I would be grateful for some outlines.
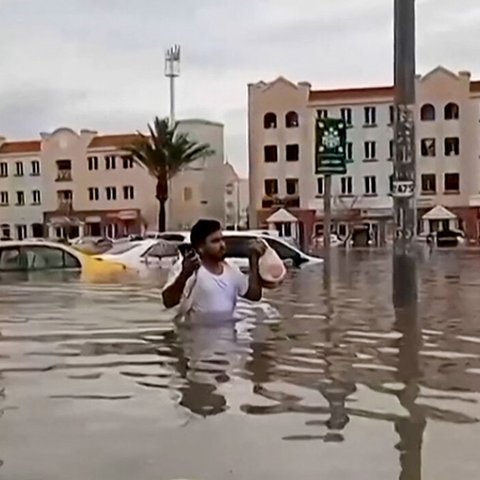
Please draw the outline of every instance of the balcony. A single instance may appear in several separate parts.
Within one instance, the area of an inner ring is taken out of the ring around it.
[[[280,198],[275,196],[264,196],[262,200],[262,208],[271,208],[275,207],[290,208],[300,208],[300,199],[298,194],[294,195],[288,195],[284,198]]]
[[[70,212],[73,208],[73,199],[71,198],[58,198],[57,203],[57,210],[63,212]]]
[[[72,173],[70,169],[63,169],[57,171],[57,177],[55,181],[59,182],[63,182],[72,181]]]

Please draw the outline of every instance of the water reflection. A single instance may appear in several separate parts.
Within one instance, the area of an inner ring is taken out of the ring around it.
[[[111,424],[131,433],[132,448],[150,470],[144,477],[149,479],[158,468],[179,465],[175,457],[164,452],[173,441],[190,445],[186,451],[198,477],[225,478],[226,472],[202,470],[204,438],[220,438],[222,445],[232,441],[232,460],[250,444],[253,464],[267,463],[274,478],[281,478],[288,467],[288,452],[308,456],[312,444],[337,450],[320,450],[301,465],[314,464],[318,474],[328,461],[340,463],[354,451],[367,452],[367,446],[350,447],[362,435],[365,443],[374,445],[380,459],[369,466],[371,479],[384,467],[391,478],[397,476],[397,460],[387,460],[393,451],[400,462],[400,479],[420,480],[427,456],[423,450],[426,430],[463,434],[467,446],[480,432],[477,425],[480,384],[480,335],[477,273],[480,261],[474,257],[433,256],[417,266],[408,263],[392,280],[391,257],[379,252],[362,252],[346,256],[334,255],[326,261],[324,270],[307,269],[291,274],[280,291],[269,292],[268,305],[241,304],[244,319],[237,324],[220,327],[174,328],[169,316],[159,308],[160,283],[85,286],[74,282],[32,282],[25,285],[2,285],[0,317],[0,434],[0,453],[6,478],[30,478],[18,456],[22,442],[17,438],[43,438],[46,444],[36,441],[34,452],[60,448],[63,436],[70,432],[85,447],[74,419],[93,425],[111,465],[126,454],[115,449],[119,439]],[[60,477],[67,467],[77,466],[75,449],[39,471],[46,478]],[[152,437],[163,447],[146,458],[141,455],[152,443]],[[430,435],[430,451],[441,452],[438,436]],[[129,478],[120,470],[101,478]],[[269,444],[272,448],[256,458],[254,452]],[[62,434],[46,432],[60,422]],[[42,415],[29,415],[39,403]],[[346,465],[346,475],[355,475],[353,466]],[[464,478],[473,478],[464,464]],[[244,462],[231,460],[239,470]],[[258,440],[265,431],[268,440]]]

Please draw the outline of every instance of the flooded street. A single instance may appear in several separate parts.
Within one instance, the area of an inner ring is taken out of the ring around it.
[[[396,311],[392,303],[392,259],[386,251],[339,253],[332,257],[332,283],[324,282],[322,267],[293,272],[280,290],[269,292],[261,305],[241,304],[244,319],[234,328],[174,330],[170,314],[162,309],[159,298],[161,280],[154,278],[121,285],[89,285],[68,277],[13,278],[0,286],[0,478],[8,480],[68,480],[249,479],[331,479],[472,480],[479,477],[478,442],[480,433],[480,252],[435,252],[418,263],[418,306]]]

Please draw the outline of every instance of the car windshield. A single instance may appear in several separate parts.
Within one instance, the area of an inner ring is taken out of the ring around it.
[[[139,244],[135,243],[120,243],[112,246],[112,248],[106,251],[105,254],[112,255],[120,255],[129,251],[137,247],[138,247]]]

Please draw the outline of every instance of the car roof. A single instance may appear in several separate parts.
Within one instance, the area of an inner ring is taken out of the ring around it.
[[[48,247],[57,248],[65,251],[69,253],[78,256],[84,255],[80,251],[68,245],[63,244],[58,242],[44,241],[39,242],[35,240],[10,240],[6,241],[0,241],[0,248],[9,247]]]

